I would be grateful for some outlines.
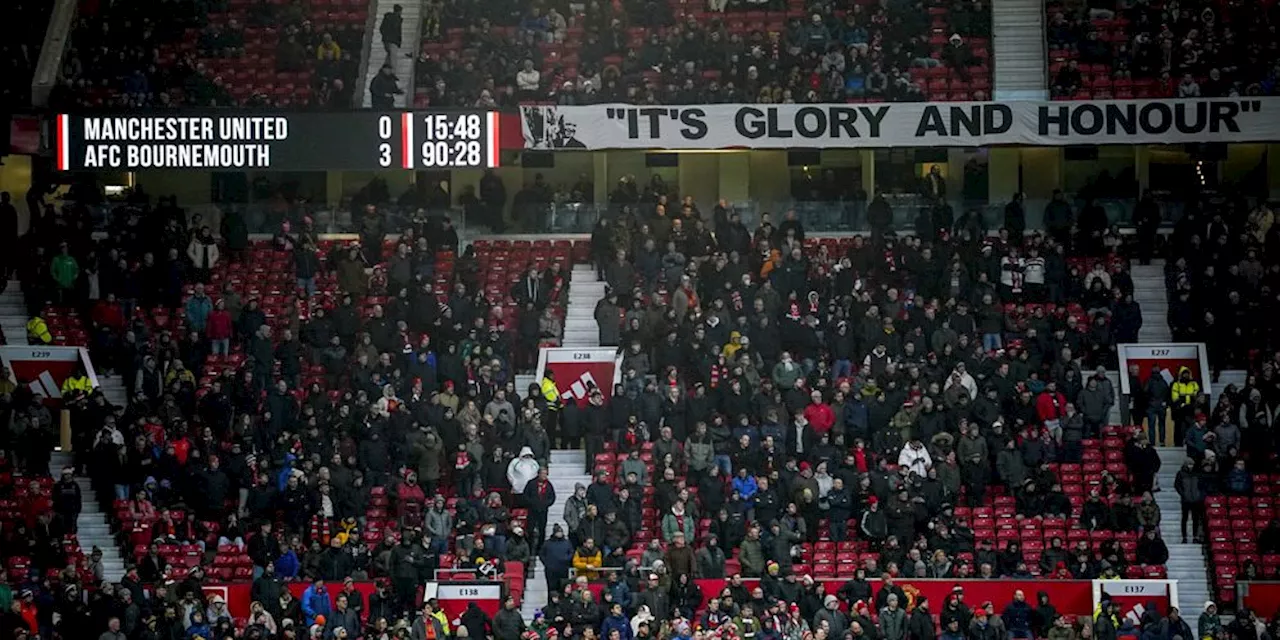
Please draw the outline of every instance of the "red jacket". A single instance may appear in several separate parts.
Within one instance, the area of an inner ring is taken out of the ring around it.
[[[95,324],[117,331],[122,330],[125,325],[125,321],[121,305],[110,303],[105,300],[97,302],[92,313],[92,318]]]
[[[829,433],[834,425],[835,419],[834,413],[830,406],[824,403],[812,403],[804,409],[803,414],[809,424],[818,435]]]
[[[224,309],[220,311],[216,309],[209,314],[206,324],[206,335],[211,340],[217,340],[230,339],[232,332],[232,321],[229,312]]]
[[[1066,398],[1061,392],[1051,393],[1048,391],[1044,391],[1037,397],[1036,404],[1037,415],[1042,422],[1054,420],[1058,420],[1065,417]]]

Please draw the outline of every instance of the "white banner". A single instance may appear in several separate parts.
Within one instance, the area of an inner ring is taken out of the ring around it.
[[[1052,146],[1280,141],[1280,98],[1223,98],[1219,99],[1032,102],[915,103],[645,106],[615,104],[583,106],[532,106],[520,107],[525,149],[655,149],[969,147],[1000,145]]]

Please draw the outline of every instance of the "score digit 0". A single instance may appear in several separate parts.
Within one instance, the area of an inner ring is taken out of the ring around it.
[[[392,121],[390,116],[383,115],[379,117],[378,128],[379,138],[383,141],[379,145],[379,164],[383,167],[390,167],[392,159],[391,154],[392,147],[388,141],[392,138]]]

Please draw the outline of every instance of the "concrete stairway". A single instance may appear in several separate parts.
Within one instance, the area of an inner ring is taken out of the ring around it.
[[[1182,535],[1180,530],[1181,512],[1180,499],[1174,488],[1174,480],[1186,457],[1185,449],[1178,447],[1162,447],[1158,449],[1162,465],[1157,477],[1161,491],[1154,494],[1161,511],[1160,532],[1168,547],[1170,555],[1167,565],[1169,579],[1178,580],[1178,599],[1182,608],[1193,619],[1200,604],[1212,598],[1208,576],[1206,551],[1203,545],[1192,542],[1192,533],[1188,530],[1188,544],[1182,544]]]
[[[9,345],[26,345],[26,330],[25,325],[28,318],[19,282],[15,280],[9,280],[4,294],[0,294],[0,330]]]
[[[412,106],[415,55],[420,41],[421,8],[425,3],[396,0],[379,0],[372,3],[370,24],[372,31],[367,37],[370,44],[367,60],[367,74],[360,80],[363,84],[359,87],[362,97],[362,106],[368,108],[372,106],[369,85],[384,64],[391,64],[399,81],[399,86],[405,93],[394,96],[394,103],[396,107]],[[397,3],[403,7],[402,45],[398,58],[388,61],[387,52],[382,42],[381,29],[383,18]]]
[[[549,512],[546,532],[547,538],[556,524],[564,525],[563,513],[565,505],[574,492],[575,485],[580,483],[586,486],[591,482],[591,476],[585,473],[586,465],[586,453],[582,450],[558,450],[551,450],[548,474],[556,493],[556,501]],[[528,621],[532,620],[535,613],[547,604],[548,598],[546,583],[546,576],[540,560],[535,559],[532,563],[526,579],[526,588],[521,606],[522,616]]]
[[[107,376],[98,374],[99,388],[108,401],[113,405],[123,407],[128,405],[128,399],[123,377],[119,375]]]
[[[575,265],[571,274],[571,285],[565,321],[563,346],[568,347],[587,348],[600,346],[598,328],[594,315],[595,306],[604,296],[606,284],[598,279],[594,268],[590,265]]]
[[[1167,320],[1168,299],[1163,270],[1164,260],[1153,260],[1151,265],[1142,265],[1136,264],[1132,267],[1131,274],[1134,284],[1134,299],[1140,306],[1143,318],[1143,325],[1139,332],[1139,341],[1143,343],[1165,343],[1173,341]]]
[[[77,521],[77,535],[81,550],[86,556],[90,555],[95,546],[102,551],[106,580],[115,583],[121,580],[125,571],[124,563],[117,545],[112,535],[107,517],[100,509],[98,498],[92,488],[89,478],[77,475],[76,482],[80,487],[82,495],[82,509]],[[65,452],[54,452],[51,457],[49,469],[50,474],[56,481],[60,479],[63,468],[74,465],[72,454]]]
[[[992,52],[993,56],[994,100],[1043,100],[1047,98],[1047,59],[1044,28],[1045,22],[1044,2],[1040,0],[996,0],[991,3],[993,26]]]

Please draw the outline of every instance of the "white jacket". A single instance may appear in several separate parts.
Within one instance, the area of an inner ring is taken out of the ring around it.
[[[519,493],[523,492],[528,483],[536,477],[540,468],[539,463],[534,459],[532,449],[526,446],[521,449],[520,456],[510,461],[508,465],[507,476],[514,492]]]
[[[926,475],[928,469],[932,464],[931,458],[926,448],[922,446],[918,449],[912,447],[908,442],[902,449],[899,456],[898,463],[899,467],[904,467],[922,477]]]

